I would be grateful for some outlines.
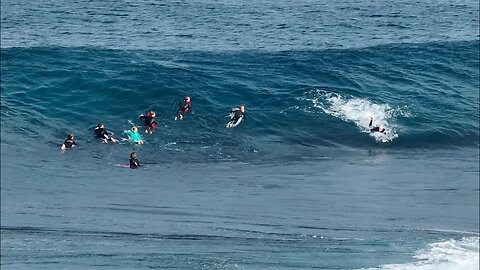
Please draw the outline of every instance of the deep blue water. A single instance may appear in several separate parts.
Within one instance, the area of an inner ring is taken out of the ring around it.
[[[190,269],[479,269],[479,22],[477,1],[275,1],[177,1],[159,2],[145,1],[109,1],[1,2],[1,267],[7,269],[163,268]],[[119,138],[131,121],[140,126],[138,115],[154,109],[159,116],[159,128],[139,146],[123,142],[115,145],[99,143],[92,135],[92,129],[101,121]],[[241,104],[247,107],[247,119],[234,129],[225,129],[230,109]],[[193,111],[183,122],[173,120],[178,102],[186,95],[191,96]],[[136,170],[122,168],[132,150],[147,167]],[[68,133],[75,133],[78,148],[61,152],[59,147]],[[385,134],[369,133],[369,116],[388,130]]]

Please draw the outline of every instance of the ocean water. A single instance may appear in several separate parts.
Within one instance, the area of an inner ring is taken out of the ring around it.
[[[479,1],[252,1],[19,1],[5,0],[1,2],[1,269],[466,269],[479,269]],[[132,124],[141,125],[137,116],[150,110],[157,111],[159,127],[152,135],[144,135],[145,145],[139,146],[122,141],[117,144],[102,144],[93,137],[92,130],[101,121],[119,138]],[[225,129],[230,108],[245,104],[247,119],[234,129]],[[192,98],[193,112],[183,121],[174,121],[177,104],[186,94]],[[79,147],[62,152],[59,147],[68,133],[74,133]],[[136,171],[122,167],[135,150],[144,166]],[[369,133],[369,117],[388,130],[385,134]]]

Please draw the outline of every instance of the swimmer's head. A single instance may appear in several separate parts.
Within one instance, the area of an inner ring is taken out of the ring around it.
[[[382,126],[379,127],[379,132],[384,133],[385,132],[385,128]]]
[[[190,102],[190,98],[191,97],[187,96],[183,99],[187,102]]]
[[[131,130],[134,132],[137,132],[138,130],[138,128],[134,126],[133,126]]]
[[[130,157],[132,159],[136,159],[137,157],[137,156],[136,152],[131,152]]]
[[[96,126],[99,128],[104,128],[104,124],[102,123],[100,123]]]
[[[245,106],[244,105],[240,105],[240,107],[239,107],[242,112],[246,111],[245,110]]]
[[[74,135],[72,134],[68,134],[68,139],[74,139]]]
[[[150,115],[153,117],[157,116],[156,115],[155,111],[150,111]]]

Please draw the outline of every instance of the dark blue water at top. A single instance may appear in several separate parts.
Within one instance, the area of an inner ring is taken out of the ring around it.
[[[2,12],[2,47],[63,46],[69,47],[84,46],[129,49],[171,49],[211,51],[257,49],[269,51],[363,47],[394,43],[422,43],[434,41],[460,41],[478,39],[479,9],[478,1],[415,1],[411,0],[393,1],[315,1],[309,0],[293,1],[212,1],[208,0],[192,1],[44,1],[20,1],[6,0],[1,3]]]
[[[17,2],[1,1],[1,267],[7,269],[168,268],[189,269],[478,269],[479,195],[479,24],[478,1],[254,1],[85,1]],[[92,129],[101,121],[119,138],[131,122],[141,126],[138,115],[154,109],[159,116],[159,128],[151,135],[144,135],[145,145],[102,144],[93,137]],[[247,119],[234,129],[225,129],[230,109],[241,104],[247,107]],[[193,112],[183,121],[174,121],[177,103],[186,95],[192,96]],[[145,167],[138,170],[122,169],[131,151],[136,151]],[[71,131],[78,141],[77,149],[61,152],[59,146]],[[369,133],[369,116],[374,116],[374,124],[386,126],[386,134]]]

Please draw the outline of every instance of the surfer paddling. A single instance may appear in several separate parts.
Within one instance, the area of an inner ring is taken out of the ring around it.
[[[77,144],[75,140],[74,139],[74,135],[72,134],[68,134],[67,138],[61,146],[61,150],[63,150],[75,147]]]
[[[382,126],[376,126],[372,128],[373,122],[373,117],[370,116],[370,120],[369,124],[370,132],[378,132],[383,133],[385,132],[385,128]]]
[[[135,143],[139,144],[143,144],[144,143],[142,139],[141,135],[138,131],[138,128],[134,126],[130,129],[132,130],[126,130],[122,133],[126,135],[127,135],[128,138]]]
[[[145,133],[147,133],[152,134],[154,129],[157,127],[156,117],[156,113],[154,111],[150,111],[145,115],[140,115],[139,117],[143,122],[145,126]]]
[[[177,117],[176,115],[175,120],[184,120],[182,119],[186,116],[187,112],[191,111],[191,100],[189,96],[186,96],[183,101],[180,102],[178,106]]]
[[[245,114],[245,107],[246,106],[242,105],[237,108],[233,108],[230,112],[230,114],[231,120],[228,122],[226,127],[228,128],[232,128],[237,126],[241,121],[245,119],[246,115]]]
[[[95,129],[94,128],[94,132],[97,138],[101,139],[103,143],[113,142],[114,143],[118,141],[113,137],[113,133],[107,130],[104,125],[103,123],[99,123]]]

